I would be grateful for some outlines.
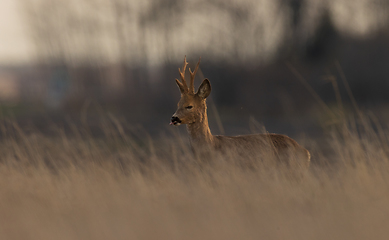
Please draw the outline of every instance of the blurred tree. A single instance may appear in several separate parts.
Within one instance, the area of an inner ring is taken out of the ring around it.
[[[305,52],[302,56],[308,61],[316,61],[325,60],[333,62],[336,58],[335,54],[336,54],[338,46],[341,42],[341,39],[337,31],[334,26],[328,10],[324,11],[319,23],[312,36],[305,45]]]
[[[27,22],[36,47],[37,60],[43,63],[64,66],[71,72],[69,81],[87,91],[84,95],[89,97],[109,90],[113,92],[104,95],[126,105],[152,104],[153,100],[158,102],[159,110],[166,99],[161,95],[147,92],[149,86],[160,86],[156,89],[161,92],[169,92],[174,86],[165,84],[153,85],[157,81],[165,83],[167,77],[177,76],[170,73],[181,65],[184,54],[193,60],[201,55],[203,59],[202,70],[222,94],[214,93],[216,103],[231,106],[240,101],[249,101],[253,109],[257,107],[257,95],[266,96],[266,86],[275,88],[283,84],[281,92],[285,92],[295,84],[292,80],[286,83],[283,78],[291,78],[289,70],[279,74],[281,61],[273,61],[287,58],[299,61],[304,60],[314,64],[322,64],[320,60],[333,56],[333,52],[340,39],[340,22],[344,18],[336,15],[333,1],[305,0],[202,0],[147,0],[141,1],[119,0],[73,0],[63,1],[41,0],[21,0]],[[347,16],[352,22],[363,16],[371,8],[386,12],[388,4],[384,1],[376,0],[369,2],[340,0],[338,4],[344,12],[350,12]],[[270,96],[262,98],[275,106],[276,98]],[[254,99],[242,100],[247,90]],[[90,85],[102,88],[101,91],[94,90]],[[165,66],[170,69],[161,71],[160,66]],[[374,14],[365,20],[373,21]],[[88,84],[90,88],[81,84],[81,80]],[[317,79],[323,73],[315,73]],[[360,25],[352,23],[350,28]],[[361,13],[353,12],[357,8]],[[264,71],[265,66],[271,70]],[[387,18],[385,14],[380,18]]]

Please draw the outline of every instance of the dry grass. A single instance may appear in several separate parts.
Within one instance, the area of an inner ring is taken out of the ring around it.
[[[343,127],[329,135],[314,152],[313,166],[302,180],[291,179],[287,169],[265,168],[259,163],[253,167],[247,168],[233,159],[214,159],[210,162],[194,158],[185,143],[168,138],[163,141],[151,140],[146,136],[137,137],[132,134],[127,134],[117,122],[112,120],[112,127],[102,127],[104,138],[93,138],[84,131],[74,131],[70,136],[57,128],[55,136],[47,137],[35,131],[27,133],[14,124],[3,124],[3,139],[0,145],[0,235],[2,239],[94,239],[271,239],[326,239],[386,239],[389,234],[389,161],[386,136],[383,130],[377,131],[363,124],[358,127]]]

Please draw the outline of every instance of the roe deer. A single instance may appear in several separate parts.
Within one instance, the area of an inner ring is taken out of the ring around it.
[[[242,157],[249,156],[255,156],[265,152],[270,153],[283,163],[291,164],[291,158],[295,159],[295,163],[299,166],[305,168],[309,166],[310,160],[310,155],[309,151],[302,147],[294,140],[285,135],[269,133],[263,134],[257,134],[234,136],[226,136],[212,135],[208,123],[206,99],[211,94],[211,85],[208,79],[203,80],[197,92],[195,92],[194,83],[195,76],[200,64],[200,59],[193,72],[189,67],[190,79],[189,88],[185,79],[185,71],[188,64],[185,57],[182,69],[178,69],[180,74],[181,82],[177,79],[175,79],[181,93],[181,98],[178,104],[178,109],[172,116],[170,125],[176,125],[187,124],[187,130],[190,136],[192,148],[195,152],[214,150],[218,152],[232,152]]]

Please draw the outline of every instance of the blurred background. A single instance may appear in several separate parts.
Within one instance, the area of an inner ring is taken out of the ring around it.
[[[213,89],[208,104],[212,131],[216,134],[241,134],[256,131],[257,125],[264,124],[268,131],[287,134],[293,136],[304,134],[319,137],[324,129],[336,123],[343,114],[355,114],[358,110],[371,111],[382,123],[389,119],[388,103],[389,99],[389,1],[382,0],[147,0],[2,0],[0,11],[0,118],[12,118],[24,125],[32,124],[43,131],[48,123],[65,124],[69,119],[78,124],[88,123],[92,127],[102,113],[114,116],[132,126],[145,128],[152,136],[168,130],[170,117],[175,111],[180,94],[175,82],[185,54],[192,69],[201,55],[202,61],[195,83],[197,87],[204,77],[210,79]]]

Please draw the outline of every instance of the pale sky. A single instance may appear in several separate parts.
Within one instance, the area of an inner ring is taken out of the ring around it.
[[[14,0],[1,0],[0,15],[0,64],[17,64],[24,63],[28,62],[31,58],[32,54],[32,47],[30,39],[28,38],[26,29],[23,29],[24,25],[21,16],[18,11],[18,1]]]
[[[28,34],[27,24],[24,21],[18,5],[22,1],[14,0],[1,0],[0,15],[0,65],[19,64],[30,63],[33,59],[34,46]],[[335,25],[343,32],[358,35],[364,35],[373,30],[377,25],[377,15],[375,11],[371,9],[369,0],[355,0],[352,5],[353,9],[350,8],[349,0],[328,0]],[[273,14],[265,19],[270,19],[279,16],[274,14],[270,11],[272,0],[261,0],[266,8],[264,11],[259,13],[258,17],[263,17],[267,14]],[[310,0],[307,5],[310,10],[306,13],[314,15],[317,10],[323,5],[321,0]],[[222,16],[212,16],[206,17],[202,16],[201,19],[206,18],[202,21],[211,22],[214,17],[219,21]],[[194,41],[192,35],[188,41],[189,45],[198,46],[202,41]],[[158,54],[151,46],[153,61],[159,61]],[[274,33],[269,35],[279,34],[273,29],[275,20],[271,20],[269,26]],[[194,26],[189,26],[193,21],[189,21],[188,25],[183,29],[194,29]],[[202,38],[206,38],[209,34],[206,32],[210,30],[204,29]],[[274,39],[270,39],[268,43],[275,43]],[[179,29],[179,34],[182,34],[183,30]],[[272,47],[265,44],[266,49]],[[247,52],[252,52],[249,48]],[[199,22],[194,21],[197,25]],[[111,49],[108,53],[112,53]],[[251,46],[251,43],[246,43]]]

